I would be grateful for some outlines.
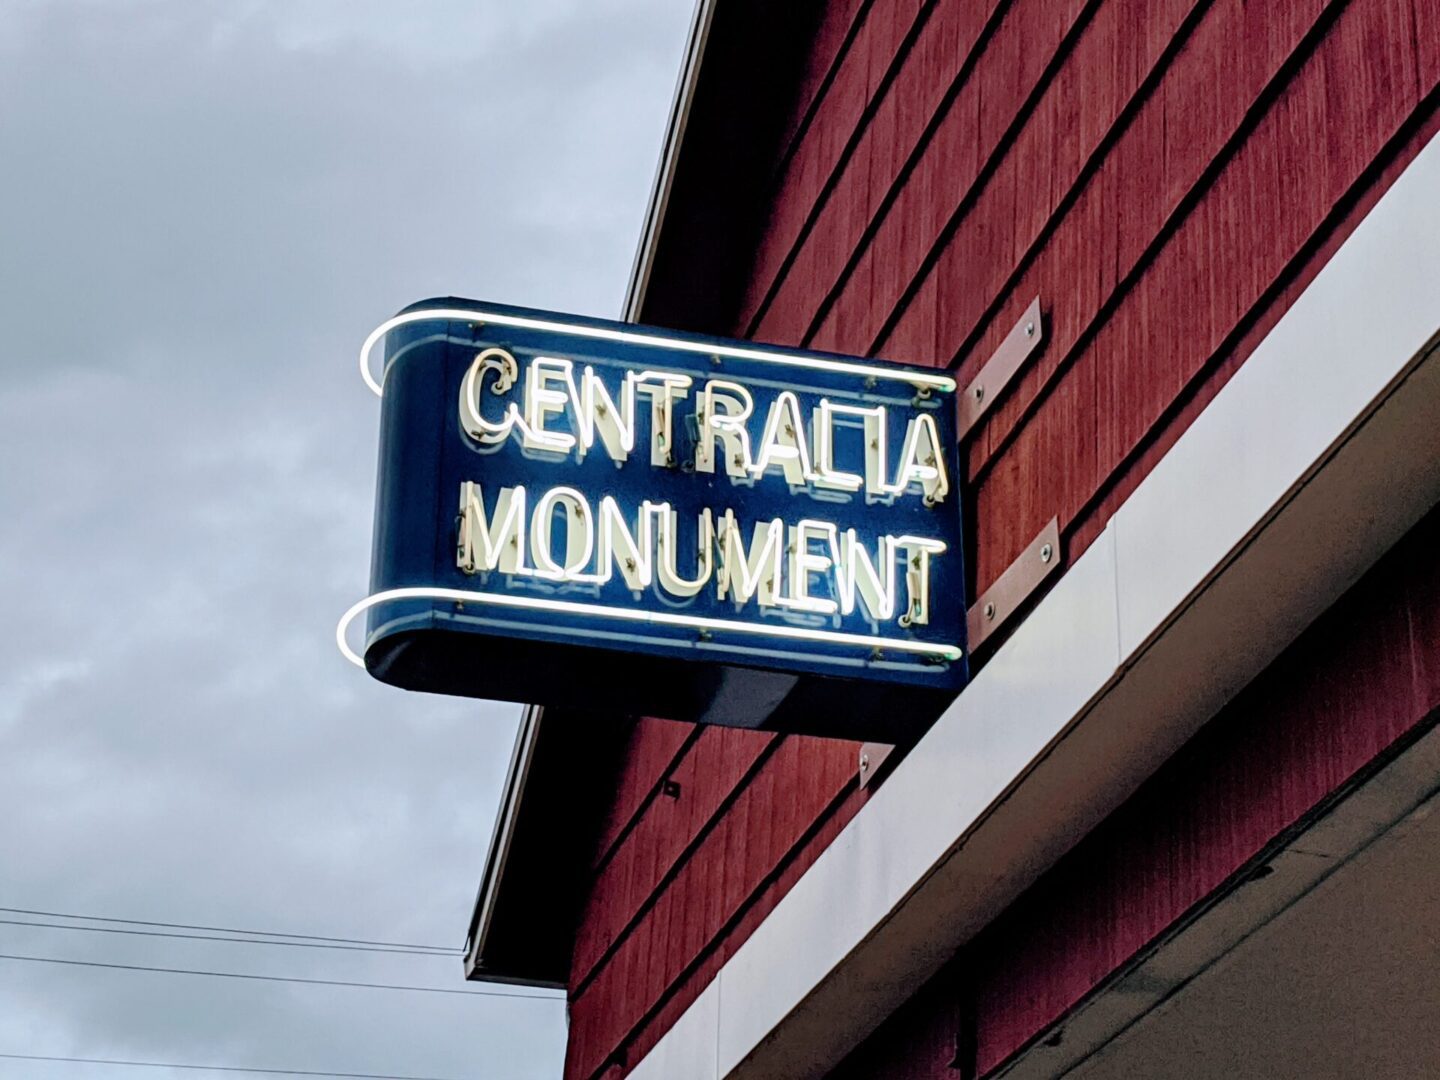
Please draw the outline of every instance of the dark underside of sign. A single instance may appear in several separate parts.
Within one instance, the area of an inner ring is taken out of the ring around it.
[[[918,739],[954,698],[955,691],[668,658],[587,645],[550,644],[538,654],[532,642],[439,629],[398,631],[375,643],[365,654],[366,667],[375,678],[403,689],[593,710],[612,710],[618,706],[631,713],[692,722],[901,744]]]

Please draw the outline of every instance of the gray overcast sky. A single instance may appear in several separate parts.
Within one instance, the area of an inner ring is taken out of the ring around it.
[[[447,293],[608,316],[618,315],[688,24],[687,0],[0,0],[0,726],[0,906],[459,945],[473,901],[518,708],[395,692],[347,665],[334,649],[333,623],[367,582],[378,405],[353,367],[358,342],[381,320],[411,300]],[[546,1077],[558,1074],[565,1026],[561,1002],[398,993],[127,973],[0,960],[0,1051],[461,1077]],[[0,953],[461,987],[458,959],[175,942],[0,925]],[[204,1074],[0,1061],[0,1078],[60,1078]]]

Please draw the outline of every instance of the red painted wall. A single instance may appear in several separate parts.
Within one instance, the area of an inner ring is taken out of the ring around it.
[[[766,220],[732,325],[707,330],[952,368],[968,381],[1038,294],[1046,310],[1047,344],[968,443],[974,584],[986,588],[1054,515],[1073,559],[1277,318],[1434,127],[1440,71],[1440,0],[833,0],[818,32],[788,124]],[[633,731],[574,946],[567,1078],[618,1077],[641,1058],[861,804],[856,745],[643,721]],[[1093,977],[1068,971],[1035,1012],[996,1004],[1008,1025],[987,1051],[995,1061]]]

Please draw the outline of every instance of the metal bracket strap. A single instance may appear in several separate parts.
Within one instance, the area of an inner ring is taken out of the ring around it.
[[[859,768],[859,787],[864,788],[878,776],[885,761],[895,749],[894,745],[878,742],[866,742],[861,747],[858,760]]]
[[[1012,380],[1043,340],[1044,331],[1040,299],[1037,295],[1019,320],[958,399],[958,432],[962,441],[1000,398]]]
[[[968,648],[972,653],[978,648],[1015,613],[1042,582],[1059,568],[1062,562],[1058,519],[1053,518],[1027,547],[1020,557],[1013,562],[967,612]]]

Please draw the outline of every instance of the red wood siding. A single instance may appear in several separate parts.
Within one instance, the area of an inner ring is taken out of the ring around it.
[[[939,366],[971,377],[1037,294],[1045,303],[1048,342],[968,443],[974,583],[987,587],[1052,516],[1058,516],[1072,560],[1235,369],[1434,127],[1440,68],[1440,0],[834,0],[821,22],[797,101],[791,104],[765,221],[732,323],[702,329]],[[649,1049],[862,803],[855,745],[644,721],[633,731],[574,944],[567,1078],[622,1076]],[[990,1000],[991,1060],[1089,984],[1095,971],[1066,969],[1044,1006],[1026,1012],[999,987]],[[1120,952],[1152,930],[1139,924]]]
[[[591,1077],[617,1063],[633,1065],[664,1028],[656,1019],[673,1022],[748,932],[823,847],[846,815],[834,813],[857,789],[859,744],[709,727],[688,742],[665,778],[680,784],[677,794],[650,797],[595,877],[577,933],[570,985],[571,1017],[565,1075]]]
[[[957,962],[921,991],[831,1074],[838,1080],[904,1077],[908,1080],[952,1080],[963,976],[973,1011],[979,1075],[993,1071],[1248,864],[1389,748],[1434,723],[1440,704],[1440,565],[1433,556],[1440,539],[1440,510],[1435,510],[1152,778],[981,935]]]

